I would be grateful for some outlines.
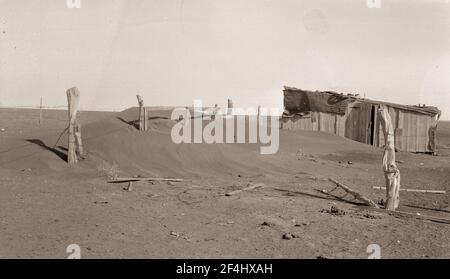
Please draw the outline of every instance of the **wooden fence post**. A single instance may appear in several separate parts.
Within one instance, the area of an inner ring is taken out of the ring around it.
[[[228,99],[228,108],[227,113],[228,115],[232,115],[233,113],[233,103],[231,99]]]
[[[75,132],[76,148],[76,152],[83,160],[85,157],[84,148],[83,148],[81,132],[81,124],[79,124],[77,123],[75,127]]]
[[[42,115],[43,104],[43,100],[41,96],[40,101],[40,105],[39,120],[39,125],[43,124],[42,123],[42,119],[43,113]]]
[[[398,208],[399,204],[400,178],[400,172],[396,165],[395,158],[395,143],[394,130],[390,115],[389,114],[387,106],[384,105],[380,105],[378,112],[381,125],[383,130],[385,141],[383,161],[383,170],[385,174],[386,186],[386,209],[389,210],[394,211]]]
[[[140,95],[137,95],[137,97],[139,105],[139,129],[140,131],[144,131],[144,122],[145,116],[144,107],[144,103]]]
[[[79,99],[79,90],[75,87],[74,87],[67,90],[66,94],[67,94],[68,103],[69,123],[69,127],[68,156],[68,165],[74,165],[78,162],[76,152],[76,140],[75,131],[76,117],[78,109]]]
[[[148,109],[149,109],[148,107],[144,107],[144,126],[143,130],[146,131],[148,130],[148,113],[149,113]]]

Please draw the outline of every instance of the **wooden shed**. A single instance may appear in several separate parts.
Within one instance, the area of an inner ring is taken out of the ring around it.
[[[387,106],[395,129],[395,145],[397,150],[412,152],[434,154],[436,150],[436,134],[437,124],[441,113],[437,107],[403,105],[371,100],[362,98],[357,95],[339,93],[328,91],[308,91],[290,87],[285,87],[284,94],[284,103],[285,111],[282,117],[281,128],[291,130],[304,130],[328,132],[360,142],[379,147],[384,146],[384,136],[377,115],[378,108],[382,104]]]

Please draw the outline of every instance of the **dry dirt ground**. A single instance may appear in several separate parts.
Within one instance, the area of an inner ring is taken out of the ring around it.
[[[381,166],[382,150],[329,134],[299,131],[280,131],[280,151],[275,155],[259,155],[259,144],[173,144],[170,137],[172,122],[167,111],[153,111],[150,116],[150,131],[141,133],[132,126],[138,110],[132,109],[119,113],[81,112],[79,118],[83,126],[83,139],[89,156],[75,168],[69,168],[65,162],[67,135],[54,145],[67,124],[67,111],[44,111],[44,124],[38,125],[38,110],[0,109],[0,161],[0,258],[67,258],[67,245],[79,244],[82,258],[368,258],[367,245],[379,244],[382,258],[450,258],[450,224],[404,217],[397,217],[357,207],[356,202],[346,195],[347,203],[325,195],[319,190],[335,188],[326,180],[331,176],[377,201],[384,198],[384,191],[374,190],[372,186],[385,186]],[[447,194],[425,194],[401,192],[401,210],[450,219],[449,197],[450,185],[450,123],[441,122],[438,135],[440,157],[397,152],[404,188],[447,190]],[[179,183],[136,183],[132,192],[123,191],[126,185],[106,183],[107,177],[116,175],[132,177],[137,175],[181,178],[186,181]],[[228,197],[224,193],[245,187],[250,183],[264,183],[265,187]],[[332,206],[341,210],[336,213],[328,213]],[[282,237],[287,233],[294,237],[289,240]],[[343,196],[343,192],[335,191],[336,195]]]

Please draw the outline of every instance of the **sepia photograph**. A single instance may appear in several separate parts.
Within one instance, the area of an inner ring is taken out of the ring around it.
[[[166,272],[173,275],[224,278],[238,274],[254,278],[277,274],[276,260],[395,259],[450,259],[450,0],[151,0],[0,0],[0,259],[104,259],[180,260]]]

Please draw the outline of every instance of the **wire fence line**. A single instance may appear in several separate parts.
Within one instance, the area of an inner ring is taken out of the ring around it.
[[[66,105],[59,105],[55,106],[0,106],[0,108],[5,109],[52,109],[65,108],[69,107]]]
[[[30,117],[29,113],[33,113],[33,116],[29,120],[34,119],[41,125],[47,121],[68,122],[68,115],[57,115],[57,113],[68,110],[68,105],[58,105],[56,106],[0,106],[0,109],[10,110],[19,109],[29,110],[28,115],[24,116],[20,116],[20,118],[25,117]],[[79,109],[77,113],[81,118],[84,113],[94,112],[105,113],[116,113],[116,111],[106,110],[87,110]]]
[[[68,109],[68,105],[64,105],[44,106],[10,106],[0,105],[0,109],[29,109],[38,110],[42,109],[43,110],[57,110]],[[112,109],[109,107],[99,107],[97,105],[95,109],[91,109],[79,108],[78,110],[79,112],[86,111],[90,111],[109,112],[117,112],[123,110],[121,109]]]

